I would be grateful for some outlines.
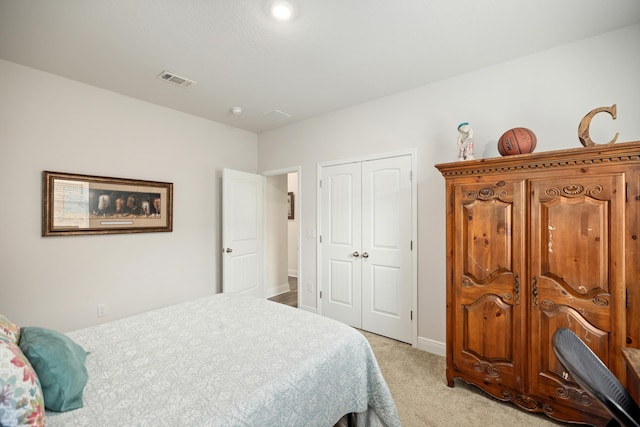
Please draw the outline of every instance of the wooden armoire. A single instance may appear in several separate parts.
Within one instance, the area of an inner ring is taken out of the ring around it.
[[[605,409],[578,386],[556,358],[552,348],[552,335],[559,327],[567,327],[577,333],[621,381],[626,385],[625,366],[621,352],[623,346],[640,348],[640,146],[640,141],[441,164],[436,165],[445,178],[446,189],[447,337],[447,380],[449,387],[459,378],[504,401],[510,401],[526,411],[544,413],[557,420],[603,425],[611,418]]]

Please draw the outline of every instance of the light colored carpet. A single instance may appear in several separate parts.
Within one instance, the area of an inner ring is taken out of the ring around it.
[[[547,426],[564,426],[569,425],[556,422],[541,414],[531,414],[519,409],[512,404],[498,401],[479,389],[457,379],[453,388],[447,387],[445,374],[446,364],[445,358],[414,348],[407,344],[366,332],[361,331],[369,341],[396,404],[403,427],[450,426],[480,427]]]

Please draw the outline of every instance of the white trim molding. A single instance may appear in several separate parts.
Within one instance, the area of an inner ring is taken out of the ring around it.
[[[446,343],[437,341],[422,337],[418,337],[418,349],[440,356],[445,357],[446,355]]]

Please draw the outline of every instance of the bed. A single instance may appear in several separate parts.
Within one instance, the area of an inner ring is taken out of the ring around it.
[[[66,426],[332,426],[348,422],[360,426],[400,426],[400,421],[393,400],[368,342],[358,331],[330,319],[270,301],[233,294],[218,294],[65,334],[88,353],[85,361],[88,378],[83,394],[83,407],[65,412],[46,411],[47,427]]]

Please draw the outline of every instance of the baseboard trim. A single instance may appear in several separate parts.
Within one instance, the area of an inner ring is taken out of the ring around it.
[[[312,313],[316,313],[317,315],[317,308],[309,306],[303,305],[302,304],[299,308],[299,309],[307,311]]]
[[[277,287],[269,288],[265,290],[266,298],[270,298],[283,293],[291,291],[290,286],[287,282],[286,284],[278,285]]]
[[[446,355],[446,347],[445,343],[429,339],[428,338],[418,337],[418,349],[434,354],[445,357]]]

